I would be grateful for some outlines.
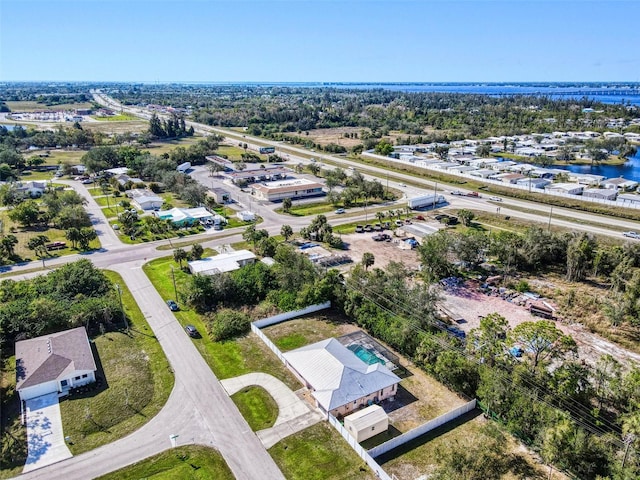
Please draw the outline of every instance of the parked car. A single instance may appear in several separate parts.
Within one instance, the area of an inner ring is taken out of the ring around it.
[[[93,182],[93,180],[91,179],[86,179],[81,181],[82,184],[92,184]]]
[[[634,231],[627,231],[622,234],[626,237],[635,238],[640,238],[640,234]]]
[[[340,208],[335,211],[336,214],[343,214],[345,213],[345,209],[344,208]]]
[[[166,302],[171,311],[175,311],[174,312],[179,310],[179,307],[177,303],[173,300],[167,300],[167,302]]]
[[[355,229],[355,232],[358,233],[363,233],[364,231],[364,227],[361,225],[357,225]]]
[[[185,328],[185,330],[190,337],[194,338],[198,338],[201,336],[200,335],[195,326],[191,325],[186,325]]]
[[[401,220],[396,220],[395,222],[396,226],[400,227],[404,225],[404,222]]]
[[[382,231],[383,229],[381,224],[380,223],[376,223],[374,226],[374,230],[378,232]]]
[[[372,225],[368,224],[366,226],[365,224],[364,231],[367,232],[372,232],[373,230],[373,229]]]

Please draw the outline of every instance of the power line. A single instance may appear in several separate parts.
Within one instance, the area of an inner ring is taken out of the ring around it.
[[[542,403],[553,409],[565,410],[572,415],[572,419],[579,425],[594,433],[606,434],[611,433],[620,434],[620,428],[605,419],[593,419],[591,414],[581,410],[587,408],[571,398],[562,398],[556,393],[551,392],[527,378],[521,378],[525,384],[543,396],[550,396],[557,400],[558,405],[554,405],[536,395],[535,400]],[[391,315],[402,320],[406,320],[395,312],[384,306],[361,290],[366,289],[377,297],[390,302],[390,299],[379,292],[373,292],[365,285],[354,287],[347,281],[344,286],[359,293],[367,300]],[[454,351],[474,363],[482,365],[480,361],[474,358],[468,353],[456,348],[437,336],[433,336],[434,340],[445,349]],[[530,395],[531,392],[518,385],[513,384],[510,377],[498,369],[493,369],[494,373],[502,380],[507,380],[506,385],[510,384],[522,393]],[[412,319],[416,319],[416,313],[397,300],[393,302]],[[432,321],[429,325],[451,336],[451,332],[444,327]],[[412,330],[421,333],[429,333],[425,330],[412,322],[408,324]],[[567,404],[567,400],[572,400],[579,408]],[[622,443],[616,438],[612,440],[622,448]],[[601,427],[601,423],[606,429]]]

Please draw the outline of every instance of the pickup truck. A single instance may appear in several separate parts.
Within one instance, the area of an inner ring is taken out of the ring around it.
[[[470,192],[465,195],[467,196],[472,197],[476,197],[479,198],[480,196],[481,195],[477,192]]]

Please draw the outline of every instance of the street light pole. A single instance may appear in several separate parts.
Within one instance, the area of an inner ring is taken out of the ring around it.
[[[177,288],[176,289],[175,274],[173,265],[171,265],[172,280],[173,284],[175,301],[178,301]]]
[[[127,332],[129,331],[129,327],[124,310],[123,305],[121,291],[120,285],[116,283],[115,286],[118,293],[120,306],[121,310],[122,318],[125,325],[125,328]]]
[[[553,207],[551,206],[549,215],[548,224],[548,231],[550,231],[551,222]]]

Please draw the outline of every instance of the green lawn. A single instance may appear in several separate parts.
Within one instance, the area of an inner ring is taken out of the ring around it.
[[[300,216],[317,215],[327,213],[334,211],[338,208],[344,208],[343,204],[334,205],[326,201],[310,203],[305,203],[297,204],[294,200],[292,208],[286,213],[292,216]],[[386,207],[382,208],[378,207],[381,201],[376,201],[367,203],[367,211],[374,215],[376,211],[386,211],[390,208]],[[357,202],[353,206],[346,209],[348,213],[352,213],[360,215],[364,213],[364,202]],[[278,213],[285,213],[281,207],[274,210]]]
[[[45,263],[47,258],[56,258],[61,256],[79,253],[79,250],[71,248],[71,243],[66,240],[64,230],[52,228],[41,230],[34,228],[24,228],[15,223],[10,220],[6,211],[0,211],[0,222],[3,224],[4,234],[11,234],[16,236],[18,243],[15,248],[15,254],[22,258],[23,261],[41,260],[34,255],[34,251],[27,248],[28,240],[39,235],[46,235],[51,243],[58,241],[66,242],[68,246],[66,248],[49,252],[50,257],[45,257]],[[89,243],[90,249],[99,249],[101,244],[98,238]]]
[[[110,116],[92,116],[90,117],[98,121],[108,122],[123,121],[129,121],[134,120],[138,117],[128,114],[124,113],[125,114],[121,114]]]
[[[227,157],[231,161],[242,161],[242,154],[246,152],[244,149],[237,146],[221,145],[215,153],[220,156]],[[265,162],[267,161],[268,155],[263,155],[259,154],[254,150],[247,150],[247,153],[253,153],[257,155]]]
[[[180,480],[184,479],[197,480],[234,480],[234,477],[226,463],[218,451],[207,447],[195,445],[189,445],[172,449],[132,465],[98,478],[98,480],[139,480],[143,479],[166,480]]]
[[[185,147],[186,148],[202,139],[202,137],[196,136],[190,137],[184,137],[179,139],[160,141],[156,141],[145,147],[147,149],[154,155],[159,156],[164,153],[168,153],[172,150],[179,146]]]
[[[374,475],[365,463],[348,445],[338,432],[326,422],[321,422],[302,431],[285,438],[269,449],[269,452],[288,480],[328,480],[375,479]]]
[[[338,337],[344,334],[343,327],[348,323],[345,317],[330,310],[326,310],[321,312],[304,317],[291,320],[267,327],[263,328],[262,331],[281,351],[288,351],[323,340],[327,338]]]
[[[253,431],[258,431],[263,429],[272,427],[276,421],[279,411],[278,407],[275,401],[265,389],[259,386],[250,386],[230,396],[245,419],[251,427]]]
[[[78,103],[69,103],[49,106],[43,103],[39,103],[35,101],[7,101],[6,103],[12,112],[26,112],[48,110],[62,111],[66,110],[85,109],[89,109],[93,108],[93,104],[88,102]]]
[[[136,430],[152,418],[164,406],[173,387],[174,378],[162,349],[134,299],[119,275],[111,271],[106,271],[107,276],[114,282],[121,286],[123,303],[130,325],[129,335],[123,332],[108,332],[95,338],[93,343],[97,352],[98,374],[106,379],[107,387],[97,393],[93,392],[83,397],[63,400],[60,404],[65,435],[71,437],[70,451],[75,455],[114,441]]]
[[[183,272],[173,260],[172,256],[154,260],[144,265],[143,269],[156,289],[165,300],[175,298],[173,286],[171,266],[173,266],[178,296],[178,300],[181,310],[175,314],[182,325],[193,324],[202,335],[202,338],[193,340],[197,348],[216,376],[220,379],[230,378],[253,372],[262,372],[273,375],[294,390],[300,388],[299,382],[291,373],[257,336],[250,334],[231,341],[215,342],[208,337],[204,318],[186,305],[180,292],[184,291],[187,287],[190,274]]]

